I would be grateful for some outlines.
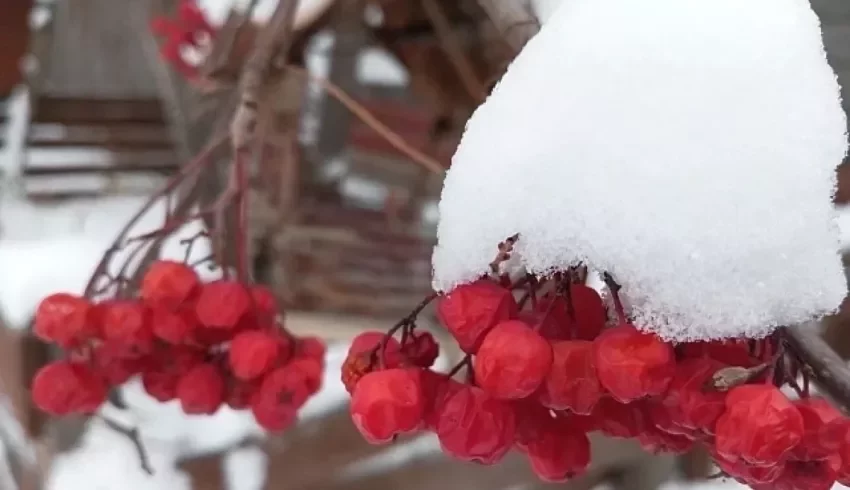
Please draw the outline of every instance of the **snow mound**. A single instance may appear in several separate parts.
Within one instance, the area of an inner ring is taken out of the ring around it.
[[[818,18],[804,0],[575,0],[561,4],[514,62],[489,99],[473,114],[447,175],[439,207],[438,244],[433,255],[434,287],[443,292],[486,273],[499,242],[518,232],[517,254],[530,272],[543,272],[583,261],[596,269],[610,271],[622,285],[636,322],[668,339],[694,339],[765,335],[776,325],[800,322],[835,310],[847,291],[838,254],[838,232],[831,200],[835,184],[834,170],[846,153],[846,126],[837,80],[825,57]]]

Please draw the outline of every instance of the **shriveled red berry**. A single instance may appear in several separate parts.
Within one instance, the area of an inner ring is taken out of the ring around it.
[[[771,484],[779,478],[783,470],[783,465],[763,466],[754,466],[740,460],[730,460],[720,455],[713,451],[713,456],[715,464],[725,473],[731,476],[741,483],[752,486],[762,484]]]
[[[645,431],[648,420],[646,406],[640,401],[624,404],[610,397],[603,397],[597,404],[593,412],[592,417],[598,430],[609,437],[622,438],[635,438]]]
[[[116,342],[135,349],[142,353],[149,352],[153,345],[153,332],[148,309],[141,303],[134,300],[111,300],[98,306],[103,337],[108,341]]]
[[[753,485],[754,490],[831,490],[836,482],[837,473],[829,461],[820,460],[818,461],[789,461],[780,465],[781,471],[777,479],[769,484],[757,484]]]
[[[252,401],[251,408],[257,422],[267,430],[276,432],[281,431],[293,424],[297,415],[297,411],[306,401],[310,395],[309,382],[302,371],[285,366],[268,373],[263,380],[259,390]]]
[[[412,364],[417,367],[428,368],[432,366],[439,355],[439,345],[434,337],[431,333],[424,331],[414,331],[408,338],[402,348],[403,357]]]
[[[452,394],[444,403],[440,412],[437,432],[443,451],[454,457],[463,461],[473,461],[488,465],[498,463],[511,448],[515,440],[516,426],[516,416],[510,403],[494,398],[478,387],[464,386]]]
[[[183,411],[188,414],[205,414],[209,415],[215,413],[224,401],[225,387],[224,379],[218,369],[213,364],[200,364],[185,373],[180,379],[177,385],[177,397],[180,401]]]
[[[803,418],[795,406],[779,389],[772,385],[759,384],[734,387],[728,394],[726,400],[726,409],[716,424],[716,446],[718,454],[731,461],[741,460],[748,464],[760,466],[771,466],[780,463],[801,440],[803,436]]]
[[[640,445],[645,451],[654,454],[682,454],[686,453],[692,449],[694,445],[694,441],[689,437],[682,435],[668,433],[653,425],[647,425],[637,438]]]
[[[667,411],[672,423],[689,431],[698,430],[713,434],[717,420],[725,410],[726,393],[705,388],[716,372],[724,367],[723,363],[707,357],[699,357],[685,360],[677,365],[675,375],[668,389],[661,402]]]
[[[489,331],[481,344],[473,363],[477,384],[492,396],[501,399],[516,399],[528,396],[538,389],[551,369],[553,356],[551,345],[527,324],[519,320],[510,320],[499,324]]]
[[[144,302],[152,306],[170,309],[176,309],[192,298],[197,292],[200,286],[200,280],[195,270],[183,263],[167,260],[158,260],[151,264],[146,271],[142,281],[140,294]]]
[[[518,313],[518,306],[512,295],[511,291],[491,281],[483,279],[472,283],[459,286],[438,301],[437,314],[442,324],[448,329],[458,342],[463,351],[470,354],[475,354],[484,338],[485,334],[499,323],[516,318]]]
[[[353,422],[365,439],[372,444],[389,442],[395,436],[413,431],[422,426],[425,409],[420,372],[415,369],[403,369],[398,368],[368,373],[361,378],[354,390],[351,401],[350,410]]]
[[[32,393],[33,401],[41,410],[50,414],[60,416],[75,413],[87,414],[95,412],[106,399],[107,389],[104,380],[86,365],[64,361],[57,361],[49,364],[41,368],[35,375],[32,385]]]
[[[830,444],[829,435],[824,434],[832,428],[830,424],[843,418],[842,414],[825,399],[821,397],[812,397],[795,401],[794,404],[802,416],[803,424],[803,436],[798,445],[793,448],[791,455],[792,459],[803,461],[814,461],[826,459],[835,452],[834,445]]]
[[[98,334],[98,328],[92,317],[93,306],[86,298],[66,293],[57,293],[46,297],[39,304],[35,313],[33,328],[36,336],[45,341],[52,342],[66,348],[73,346],[76,342],[94,337]]]
[[[552,343],[553,363],[541,387],[539,394],[540,402],[546,407],[557,410],[568,409],[574,413],[584,415],[591,414],[595,406],[604,393],[596,374],[593,352],[593,343],[588,341],[579,340],[577,341],[557,341]]]
[[[641,398],[663,394],[666,390],[675,372],[675,356],[672,346],[651,334],[641,332],[629,324],[624,324],[604,331],[594,342],[594,355],[597,374],[601,384],[614,398],[623,403],[628,403]]]
[[[151,309],[151,323],[153,332],[156,337],[167,342],[175,345],[184,343],[190,340],[195,328],[197,327],[196,319],[192,311],[182,310],[168,310],[156,307]]]
[[[552,419],[549,430],[542,433],[540,437],[530,442],[527,448],[527,454],[533,470],[540,479],[547,482],[564,482],[587,471],[590,461],[590,443],[585,433],[580,431],[557,419]]]
[[[229,364],[235,377],[242,380],[248,380],[256,378],[268,372],[274,365],[280,353],[280,345],[277,337],[267,331],[246,331],[238,334],[232,339],[229,352]]]
[[[252,302],[251,296],[246,286],[236,281],[219,280],[202,285],[195,306],[195,312],[200,323],[207,327],[215,329],[235,329],[242,318],[251,310]]]
[[[535,310],[542,322],[541,333],[547,338],[554,340],[594,340],[604,328],[607,321],[607,314],[602,299],[595,290],[582,284],[571,284],[569,294],[547,295],[538,302]]]

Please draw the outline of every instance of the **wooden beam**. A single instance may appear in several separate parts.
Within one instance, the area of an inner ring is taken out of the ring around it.
[[[64,98],[43,96],[38,98],[36,109],[32,116],[33,122],[50,122],[70,124],[102,124],[118,122],[151,123],[165,124],[165,120],[162,108],[158,99],[104,99]]]

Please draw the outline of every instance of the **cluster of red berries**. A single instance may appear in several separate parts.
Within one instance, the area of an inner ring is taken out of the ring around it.
[[[47,365],[38,372],[33,380],[32,395],[37,407],[50,414],[93,413],[106,400],[109,389],[139,374],[146,392],[161,402],[177,400],[186,414],[213,414],[224,404],[236,409],[250,409],[260,425],[271,431],[282,431],[294,422],[299,408],[320,388],[324,367],[325,344],[315,338],[296,338],[283,327],[279,310],[272,294],[266,287],[229,280],[202,281],[191,267],[179,262],[161,260],[152,264],[143,277],[138,297],[93,302],[86,298],[66,293],[57,293],[45,298],[37,308],[34,323],[35,334],[45,341],[55,343],[66,351],[68,358]]]
[[[157,35],[165,39],[160,48],[160,56],[169,63],[183,76],[190,80],[198,77],[198,68],[193,64],[187,61],[182,51],[187,48],[200,48],[205,40],[210,40],[216,35],[216,29],[209,23],[200,7],[192,0],[184,0],[179,4],[175,19],[160,17],[153,20],[151,26],[152,31]]]
[[[850,420],[821,398],[788,399],[773,382],[777,377],[771,363],[778,358],[775,339],[702,342],[673,344],[638,329],[626,319],[616,291],[612,290],[618,317],[611,323],[602,298],[595,290],[580,283],[563,283],[529,302],[517,302],[511,287],[485,279],[458,288],[438,300],[438,318],[466,354],[467,377],[462,383],[451,376],[430,369],[438,348],[431,335],[405,331],[401,341],[378,333],[364,334],[355,341],[343,368],[343,380],[352,394],[351,417],[363,436],[372,443],[386,442],[401,434],[430,429],[437,435],[444,451],[459,460],[495,464],[514,448],[526,454],[535,473],[545,481],[562,481],[584,472],[590,463],[589,432],[597,431],[611,437],[635,439],[650,452],[683,453],[700,443],[710,450],[722,472],[758,489],[828,490],[836,480],[850,482]],[[720,383],[728,372],[749,373],[727,384]]]

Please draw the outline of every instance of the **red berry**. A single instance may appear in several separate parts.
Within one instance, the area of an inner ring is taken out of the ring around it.
[[[256,395],[252,401],[251,408],[255,418],[259,424],[269,431],[280,431],[290,426],[296,419],[297,411],[306,401],[310,395],[309,383],[303,372],[297,369],[291,369],[288,366],[276,369],[265,376]]]
[[[631,325],[626,324],[604,331],[594,342],[594,358],[598,377],[603,387],[615,398],[624,404],[641,398],[663,394],[666,390],[675,372],[675,355],[672,347],[653,335],[640,332]]]
[[[548,295],[538,302],[535,311],[542,321],[541,332],[545,337],[555,340],[594,340],[607,324],[607,313],[602,299],[595,290],[587,286],[579,284],[571,284],[569,296],[563,295],[554,296]]]
[[[553,356],[551,344],[521,320],[512,320],[498,324],[485,337],[474,360],[474,370],[477,384],[491,395],[500,399],[516,399],[528,396],[538,389],[551,369]]]
[[[148,359],[134,356],[128,352],[125,346],[111,342],[105,342],[92,350],[91,359],[94,369],[105,377],[108,383],[114,385],[119,385],[125,383],[133,376],[141,372],[146,367]]]
[[[832,423],[843,418],[842,414],[825,399],[820,397],[797,400],[794,404],[802,416],[803,424],[803,436],[799,444],[792,450],[791,457],[796,460],[811,461],[827,459],[835,450],[835,446],[828,441],[831,436],[824,434],[833,428]]]
[[[751,465],[764,466],[777,465],[803,438],[803,418],[797,409],[777,387],[765,384],[739,386],[733,389],[727,394],[725,411],[716,424],[716,449],[721,456],[732,461],[741,460]]]
[[[145,390],[149,395],[158,401],[164,403],[173,400],[177,397],[177,385],[181,378],[181,373],[170,372],[160,369],[151,369],[142,373],[142,383]]]
[[[46,365],[37,372],[32,383],[32,395],[34,403],[42,410],[52,415],[60,416],[75,413],[89,414],[95,412],[106,399],[107,389],[103,379],[91,370],[87,365],[74,363],[66,361],[58,361]]]
[[[722,471],[744,484],[749,485],[770,484],[776,481],[780,476],[783,469],[783,465],[765,466],[753,466],[739,460],[733,461],[725,458],[715,452],[713,454],[715,463]]]
[[[428,368],[432,366],[439,355],[439,345],[434,337],[431,333],[424,331],[414,331],[408,338],[402,349],[403,357],[415,366],[424,368]]]
[[[419,371],[414,369],[391,369],[369,373],[364,376],[355,387],[350,406],[350,412],[355,425],[366,440],[373,444],[388,442],[395,436],[413,431],[421,427],[425,410],[425,403]]]
[[[455,392],[463,388],[465,385],[449,377],[445,374],[432,371],[428,369],[424,369],[420,371],[420,380],[422,384],[422,390],[425,403],[425,412],[423,416],[424,426],[432,431],[436,431],[440,414],[445,403]]]
[[[273,366],[281,351],[277,336],[264,331],[246,331],[236,335],[231,342],[229,353],[229,364],[235,377],[242,380],[248,380],[256,378],[269,371]]]
[[[296,348],[296,355],[305,357],[309,357],[321,359],[324,359],[326,352],[325,344],[318,337],[305,337],[298,340]]]
[[[44,341],[53,342],[65,348],[71,347],[77,342],[96,336],[98,332],[97,326],[92,317],[93,305],[85,298],[65,293],[57,293],[44,298],[37,307],[33,326],[35,334]]]
[[[180,401],[183,411],[187,414],[203,414],[210,415],[216,412],[224,401],[225,387],[224,379],[218,369],[213,364],[201,364],[192,368],[181,377],[177,385],[177,397]]]
[[[279,312],[277,306],[277,302],[274,293],[268,287],[261,285],[253,285],[250,289],[250,295],[253,302],[253,311],[260,324],[264,326],[272,325]]]
[[[218,329],[234,329],[251,309],[252,303],[251,296],[246,286],[238,282],[223,280],[218,280],[203,285],[195,305],[195,309],[198,320],[206,327]]]
[[[647,452],[654,454],[682,454],[686,453],[692,449],[694,445],[694,441],[689,437],[682,435],[668,433],[652,425],[647,425],[644,429],[638,436],[638,441],[641,447]]]
[[[149,352],[153,345],[153,333],[148,312],[142,303],[132,300],[113,300],[99,304],[101,326],[104,338],[109,341],[113,341],[135,349],[141,353]]]
[[[192,311],[174,311],[161,308],[151,308],[151,322],[153,333],[160,339],[172,344],[178,345],[186,342],[190,340],[193,332],[197,325]]]
[[[676,373],[666,393],[661,402],[665,408],[673,424],[690,431],[698,430],[713,434],[717,420],[725,410],[726,393],[704,388],[718,370],[723,368],[724,364],[707,357],[685,359],[676,368]]]
[[[501,322],[516,318],[518,314],[518,307],[512,295],[511,291],[491,281],[482,279],[473,283],[460,286],[440,299],[437,306],[437,314],[441,322],[452,334],[458,342],[463,351],[470,354],[476,353],[487,332]]]
[[[568,409],[577,414],[589,415],[604,393],[597,377],[594,362],[592,342],[579,340],[577,341],[559,341],[552,343],[553,362],[539,393],[539,399],[544,406],[556,410]]]
[[[243,381],[237,380],[233,380],[227,390],[225,398],[225,403],[230,407],[234,409],[239,410],[250,408],[252,400],[260,390],[261,380]]]
[[[818,461],[789,461],[779,466],[781,472],[776,480],[768,484],[758,484],[752,486],[756,490],[830,490],[836,482],[837,472],[827,459]]]
[[[733,340],[711,341],[701,341],[685,343],[680,346],[682,354],[684,358],[708,358],[713,359],[727,366],[751,367],[757,364],[758,361],[751,356],[749,347],[748,340]]]
[[[641,401],[625,404],[619,402],[612,398],[603,397],[597,404],[592,415],[599,431],[610,437],[621,438],[635,438],[645,431],[648,420],[646,407]]]
[[[318,392],[321,388],[323,380],[324,364],[322,359],[302,357],[303,358],[295,358],[286,365],[288,369],[298,370],[303,374],[308,391],[312,395]]]
[[[176,309],[191,299],[200,287],[200,280],[194,270],[186,264],[167,260],[158,260],[151,264],[145,273],[142,281],[140,294],[144,302],[152,306],[170,309]]]
[[[380,368],[381,364],[379,356],[380,345],[386,338],[386,344],[383,349],[383,358],[384,368],[396,368],[401,366],[402,362],[401,345],[393,338],[381,332],[369,331],[362,333],[355,337],[350,347],[346,358],[343,363],[341,377],[343,383],[349,393],[353,393],[356,385],[363,376]]]
[[[444,452],[463,461],[473,461],[488,465],[498,463],[511,448],[514,442],[516,430],[516,417],[511,405],[507,402],[496,399],[477,387],[464,386],[452,394],[444,403],[440,413],[437,428],[437,434]]]
[[[540,437],[528,444],[527,452],[532,469],[539,478],[547,482],[562,482],[584,473],[589,465],[590,461],[590,443],[585,433],[569,426],[566,422],[555,419],[550,422],[550,429],[542,433]]]
[[[513,408],[516,419],[516,425],[514,445],[519,450],[523,452],[527,452],[528,447],[532,442],[541,439],[547,431],[551,430],[553,421],[553,416],[550,410],[530,398],[513,402]]]

